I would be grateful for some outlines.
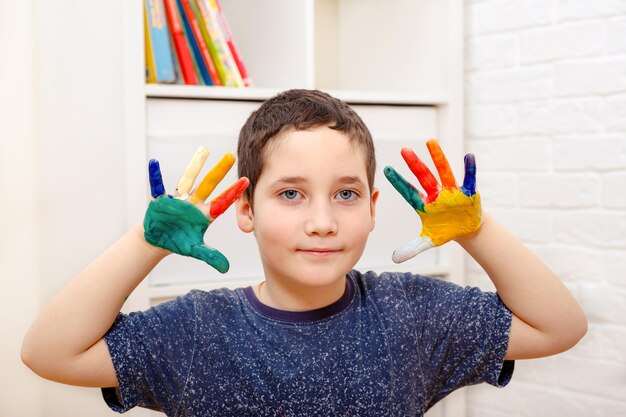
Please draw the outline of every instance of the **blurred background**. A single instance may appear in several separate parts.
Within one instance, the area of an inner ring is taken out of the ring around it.
[[[340,67],[346,74],[333,76],[334,66],[321,67],[308,61],[319,56],[307,37],[302,41],[281,25],[275,38],[296,51],[276,82],[264,71],[281,63],[274,56],[256,57],[241,26],[258,24],[239,17],[238,10],[268,4],[285,9],[302,7],[308,29],[324,34],[335,32],[345,12],[365,21],[375,15],[377,35],[396,31],[395,40],[401,39],[396,20],[405,15],[431,30],[432,39],[386,45],[401,75],[415,73],[416,81],[408,79],[405,96],[402,84],[379,82],[371,90],[391,90],[394,116],[403,110],[399,104],[437,108],[441,134],[450,145],[454,159],[468,151],[477,155],[478,183],[485,209],[525,242],[567,284],[588,315],[589,333],[574,349],[552,358],[517,362],[513,381],[503,390],[484,385],[464,389],[460,399],[459,417],[564,416],[626,416],[626,143],[626,2],[622,0],[446,0],[276,1],[265,3],[221,0],[236,33],[239,28],[242,54],[249,57],[251,74],[260,87],[234,100],[264,99],[267,88],[306,87],[359,90],[375,77],[363,78],[358,56]],[[64,386],[39,379],[19,361],[22,337],[38,313],[70,279],[136,221],[142,201],[131,192],[143,181],[144,158],[130,158],[142,144],[129,141],[129,137],[145,135],[145,98],[141,55],[141,2],[54,1],[28,0],[18,2],[0,1],[0,188],[4,197],[0,211],[0,281],[2,293],[0,417],[111,416],[98,390]],[[491,290],[491,282],[470,258],[454,258],[464,283]],[[353,102],[367,105],[388,100],[371,92],[368,96],[342,92]],[[432,58],[438,72],[432,75],[410,60]],[[344,49],[326,60],[333,62],[347,53]],[[279,26],[274,20],[265,21],[268,31]],[[328,7],[340,8],[339,14],[323,12]],[[213,99],[223,100],[232,93],[218,93]],[[378,11],[359,17],[356,10]],[[359,37],[345,41],[354,49]],[[155,88],[153,96],[172,94]],[[417,37],[430,35],[404,28]],[[314,19],[326,15],[322,28]],[[314,40],[328,43],[319,34]],[[386,10],[394,19],[384,19]]]

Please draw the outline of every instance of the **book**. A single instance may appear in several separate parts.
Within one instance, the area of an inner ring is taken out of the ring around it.
[[[218,15],[221,28],[232,55],[235,61],[241,77],[245,86],[252,86],[252,79],[251,79],[246,66],[234,40],[234,38],[229,24],[223,11],[219,0],[210,0],[212,4],[214,4],[218,11]]]
[[[220,27],[217,7],[208,0],[191,0],[192,7],[196,3],[197,7],[193,10],[198,12],[196,16],[199,22],[203,34],[223,85],[234,87],[243,87],[244,85],[235,61],[230,50]]]
[[[148,71],[147,82],[158,83],[172,83],[176,82],[176,76],[169,36],[169,32],[163,4],[163,0],[144,0],[144,8],[146,27],[146,43],[147,65]]]
[[[145,77],[147,83],[156,83],[155,71],[153,55],[152,48],[149,35],[147,15],[146,8],[144,4],[144,27],[145,49]]]
[[[195,42],[194,52],[196,53],[196,60],[202,72],[206,84],[209,85],[221,86],[222,84],[202,33],[198,22],[196,18],[189,0],[177,0],[182,9],[181,16],[184,12],[184,20],[187,26],[187,34],[189,39],[192,44]]]
[[[176,0],[164,0],[165,9],[172,41],[180,69],[180,73],[184,84],[191,85],[198,85],[198,79],[191,53],[185,34],[176,2]]]

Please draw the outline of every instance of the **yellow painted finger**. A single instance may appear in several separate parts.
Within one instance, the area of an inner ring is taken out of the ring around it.
[[[426,142],[427,146],[440,177],[442,187],[445,189],[451,189],[456,188],[456,183],[454,175],[450,167],[449,163],[438,142],[436,139],[431,139]]]
[[[177,189],[178,195],[183,196],[187,195],[190,191],[193,185],[209,154],[208,148],[201,146],[196,151],[194,155],[184,171],[181,178],[178,183]]]
[[[205,201],[217,185],[225,176],[233,165],[236,158],[232,153],[227,153],[204,178],[198,187],[189,198],[189,201],[195,204],[201,201]]]

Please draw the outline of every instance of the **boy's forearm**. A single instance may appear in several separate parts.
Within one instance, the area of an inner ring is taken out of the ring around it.
[[[126,299],[137,286],[147,275],[168,253],[145,242],[141,225],[138,225],[122,237],[74,278],[51,302],[41,313],[30,329],[24,341],[23,354],[35,356],[41,361],[70,359],[81,354],[102,337],[110,327]]]
[[[538,331],[544,339],[553,340],[557,343],[567,344],[568,338],[577,341],[586,330],[586,319],[582,310],[569,291],[548,267],[523,244],[487,214],[484,214],[484,223],[480,231],[472,237],[457,240],[460,245],[482,266],[494,284],[500,297],[517,318]]]

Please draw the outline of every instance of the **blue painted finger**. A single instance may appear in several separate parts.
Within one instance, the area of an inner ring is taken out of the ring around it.
[[[159,163],[157,159],[153,159],[149,161],[148,167],[150,187],[151,189],[151,194],[153,198],[157,198],[165,194],[165,190]]]
[[[465,167],[465,175],[463,185],[461,191],[467,196],[471,196],[476,194],[476,164],[474,155],[470,153],[466,154],[464,159]]]
[[[407,181],[393,168],[388,166],[384,168],[384,173],[386,177],[392,185],[413,208],[422,212],[424,212],[424,202],[418,190],[416,189]]]

